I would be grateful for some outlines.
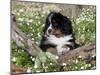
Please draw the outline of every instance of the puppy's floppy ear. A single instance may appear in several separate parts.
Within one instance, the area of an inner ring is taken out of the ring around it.
[[[68,34],[72,34],[73,32],[72,23],[70,19],[64,16],[64,21],[63,25],[64,33],[68,35]]]

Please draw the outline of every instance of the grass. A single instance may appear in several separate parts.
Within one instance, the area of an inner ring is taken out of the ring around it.
[[[13,12],[16,11],[15,13],[17,20],[17,24],[20,29],[26,34],[32,38],[32,40],[33,40],[38,44],[39,44],[41,37],[42,28],[43,28],[45,21],[45,19],[48,13],[37,12],[33,13],[31,12],[25,11],[26,7],[25,9],[23,5],[20,6],[19,5],[17,9],[13,9]],[[52,58],[52,55],[48,54],[44,56],[44,54],[42,54],[36,57],[35,61],[34,59],[35,64],[33,64],[33,62],[29,55],[22,49],[16,46],[15,42],[13,40],[12,45],[12,62],[16,64],[18,66],[27,68],[30,67],[32,68],[33,73],[40,72],[47,72],[60,71],[59,67],[58,67],[57,63],[53,62],[54,61],[57,59],[48,59],[47,56],[51,56]],[[90,43],[95,42],[96,34],[96,18],[95,20],[96,15],[94,11],[90,9],[84,9],[83,7],[82,12],[78,18],[74,18],[70,19],[72,20],[73,29],[75,34],[76,40],[77,43],[81,45],[89,44]],[[73,61],[77,60],[78,61],[77,63],[73,63],[73,64],[69,66],[65,66],[65,71],[74,70],[83,70],[92,69],[91,63],[88,64],[83,60],[77,58]],[[41,65],[39,64],[44,64],[45,62],[45,65]],[[36,64],[37,66],[37,67],[35,66]],[[53,61],[48,61],[51,60]],[[43,60],[40,60],[41,59]]]

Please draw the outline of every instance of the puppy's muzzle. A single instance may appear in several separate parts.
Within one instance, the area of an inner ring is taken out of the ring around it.
[[[50,35],[52,33],[52,29],[49,29],[48,32]]]

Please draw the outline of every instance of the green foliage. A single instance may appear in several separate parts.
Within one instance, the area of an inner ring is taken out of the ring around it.
[[[82,44],[87,44],[91,42],[95,42],[95,38],[96,34],[95,36],[96,30],[96,17],[95,12],[92,11],[94,10],[89,9],[85,10],[87,9],[82,9],[82,12],[80,16],[78,16],[80,17],[76,19],[72,19],[73,25],[73,27],[77,41],[79,44],[84,45]]]
[[[96,66],[89,63],[87,63],[81,58],[77,58],[75,59],[74,59],[72,64],[67,66],[65,69],[66,70],[73,71],[78,70],[76,71],[83,70],[90,70],[94,67],[92,66]]]
[[[18,66],[27,68],[28,67],[32,67],[33,65],[32,61],[27,52],[26,52],[21,48],[17,47],[15,42],[12,42],[12,62],[16,64]]]
[[[12,47],[12,62],[16,64],[17,66],[24,67],[26,68],[31,67],[33,72],[35,73],[36,72],[47,72],[60,71],[59,66],[56,60],[56,57],[50,53],[46,52],[48,53],[43,53],[43,52],[38,55],[34,61],[34,65],[32,61],[32,60],[28,54],[22,49],[24,48],[21,48],[17,47],[17,46],[13,40],[11,47]],[[32,40],[33,40],[38,44],[39,44],[41,37],[42,28],[43,28],[45,21],[45,19],[48,13],[39,12],[31,13],[33,12],[24,11],[27,9],[20,9],[21,6],[16,7],[21,10],[19,10],[19,11],[15,13],[17,18],[17,24],[20,29],[26,34],[32,38]],[[76,39],[77,43],[78,43],[82,45],[93,42],[95,42],[96,25],[95,21],[96,23],[95,16],[96,16],[94,11],[90,9],[82,9],[82,12],[80,16],[78,17],[80,18],[72,18],[73,29],[74,29]],[[74,62],[70,65],[69,66],[65,66],[64,70],[66,71],[73,70],[79,70],[92,69],[91,63],[87,64],[84,60],[80,59],[75,58],[77,59],[73,60],[74,61],[79,61],[77,62],[78,63]]]
[[[32,40],[36,41],[37,45],[40,41],[40,37],[42,30],[43,27],[45,22],[45,18],[46,16],[45,15],[47,14],[43,14],[37,13],[39,12],[32,14],[34,13],[20,12],[22,13],[18,13],[21,15],[17,15],[17,23],[20,29],[25,33],[27,33],[25,34],[29,36],[33,39]]]
[[[36,58],[34,66],[33,72],[52,72],[50,71],[54,72],[52,71],[58,71],[59,67],[58,69],[58,62],[57,64],[56,56],[48,52],[41,52]]]

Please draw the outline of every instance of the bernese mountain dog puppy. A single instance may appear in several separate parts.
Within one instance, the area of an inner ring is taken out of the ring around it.
[[[58,55],[60,55],[65,52],[69,51],[75,48],[76,48],[75,38],[73,32],[72,24],[70,20],[70,19],[65,16],[64,17],[61,13],[57,12],[51,12],[47,17],[46,19],[45,26],[43,29],[42,40],[41,38],[40,47],[44,52],[46,52],[48,48],[56,48]]]

